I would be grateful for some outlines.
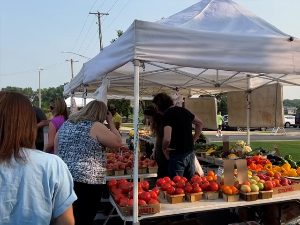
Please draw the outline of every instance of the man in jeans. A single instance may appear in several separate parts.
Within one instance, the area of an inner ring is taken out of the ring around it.
[[[200,135],[203,127],[202,121],[185,108],[179,107],[174,106],[172,98],[168,95],[164,93],[160,93],[155,96],[153,100],[153,105],[157,112],[163,115],[164,136],[163,141],[163,150],[166,156],[169,160],[169,175],[172,180],[174,176],[178,175],[181,177],[186,177],[189,181],[195,173],[195,157],[193,149],[194,144]],[[192,134],[192,122],[195,126],[195,132],[194,137]]]

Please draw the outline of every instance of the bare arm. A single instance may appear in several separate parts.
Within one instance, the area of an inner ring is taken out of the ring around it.
[[[198,139],[202,131],[203,127],[203,122],[198,118],[196,116],[192,122],[195,126],[195,133],[193,137],[193,143],[197,143],[196,142]]]
[[[57,156],[58,150],[58,131],[55,136],[54,143],[54,154],[56,154]]]
[[[41,122],[37,124],[38,129],[41,128],[46,127],[44,126],[48,126],[48,124],[49,124],[47,120],[45,120],[41,121]]]
[[[75,225],[75,221],[73,213],[73,209],[72,204],[65,212],[58,217],[52,220],[51,225]]]
[[[46,147],[44,151],[48,153],[52,151],[54,148],[54,140],[56,133],[57,132],[55,127],[53,123],[50,120],[49,127],[49,133],[48,142]]]
[[[113,124],[112,121],[110,112],[109,115],[107,117],[108,127],[109,125],[110,130],[104,125],[98,122],[93,125],[91,132],[92,136],[96,136],[96,137],[102,145],[107,146],[105,147],[116,148],[122,146],[122,139],[120,134]]]
[[[170,126],[165,126],[164,129],[164,136],[162,146],[163,150],[166,150],[169,146],[171,141],[172,127]]]

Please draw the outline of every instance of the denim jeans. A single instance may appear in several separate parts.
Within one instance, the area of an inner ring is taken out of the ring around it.
[[[169,165],[169,175],[172,180],[174,176],[178,175],[181,177],[185,177],[190,181],[192,177],[195,173],[195,157],[194,152],[187,152],[189,153],[181,154],[170,154]]]

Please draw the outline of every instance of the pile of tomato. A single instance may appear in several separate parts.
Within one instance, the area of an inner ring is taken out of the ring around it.
[[[257,155],[256,155],[251,158],[252,157],[246,157],[247,165],[248,169],[250,169],[256,172],[257,173],[263,171],[267,170],[265,168],[265,167],[267,164],[271,164],[270,160],[266,159],[263,159],[261,156]]]
[[[121,179],[119,180],[110,180],[107,184],[111,192],[114,196],[114,200],[120,207],[133,206],[133,183],[129,182],[125,179]],[[150,191],[148,190],[149,188],[149,184],[146,180],[142,182],[138,182],[138,205],[141,206],[146,205],[159,204],[158,197],[160,190],[157,188],[155,188]]]

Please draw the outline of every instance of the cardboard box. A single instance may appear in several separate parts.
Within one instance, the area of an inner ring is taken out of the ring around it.
[[[159,197],[162,199],[166,199],[166,194],[167,192],[166,191],[162,191],[160,187],[159,188],[160,192]]]
[[[203,195],[204,199],[209,200],[214,200],[219,198],[219,191],[214,191],[216,192],[212,191],[206,191],[208,192],[204,192],[204,197]]]
[[[125,171],[126,170],[114,170],[114,174],[115,176],[119,176],[124,175]]]
[[[141,174],[146,174],[147,172],[147,167],[143,168],[138,168],[138,173]]]
[[[159,172],[158,171],[158,167],[148,167],[148,173],[150,174]]]
[[[271,191],[260,191],[259,193],[259,197],[257,198],[262,199],[268,199],[272,198],[273,190],[269,190]]]
[[[279,225],[285,224],[290,221],[294,219],[300,215],[300,211],[299,206],[297,202],[286,202],[288,203],[277,204],[273,204],[265,206],[264,213],[265,214],[264,223],[265,224]],[[279,212],[281,209],[281,224],[279,222],[279,217],[280,219]]]
[[[113,176],[114,174],[114,170],[110,169],[107,169],[106,172],[106,176]]]
[[[259,192],[254,192],[246,193],[240,192],[240,198],[245,201],[256,201],[258,198]]]
[[[300,190],[300,182],[299,184],[289,185],[290,186],[277,187],[273,188],[273,195],[278,194],[280,194],[288,192]]]
[[[169,195],[167,192],[166,194],[166,199],[169,203],[173,204],[182,203],[184,199],[185,194],[175,195]]]
[[[161,204],[157,204],[141,206],[138,207],[139,215],[146,214],[152,214],[159,213],[161,210],[161,205],[163,204],[159,203]],[[133,215],[133,207],[131,206],[124,207],[120,207],[118,204],[117,206],[123,216],[129,216]]]
[[[199,192],[201,193],[185,193],[185,200],[189,202],[193,202],[200,201],[202,200],[202,196],[203,192]]]
[[[223,193],[223,199],[228,202],[234,202],[239,201],[239,194],[228,194],[230,195]]]

